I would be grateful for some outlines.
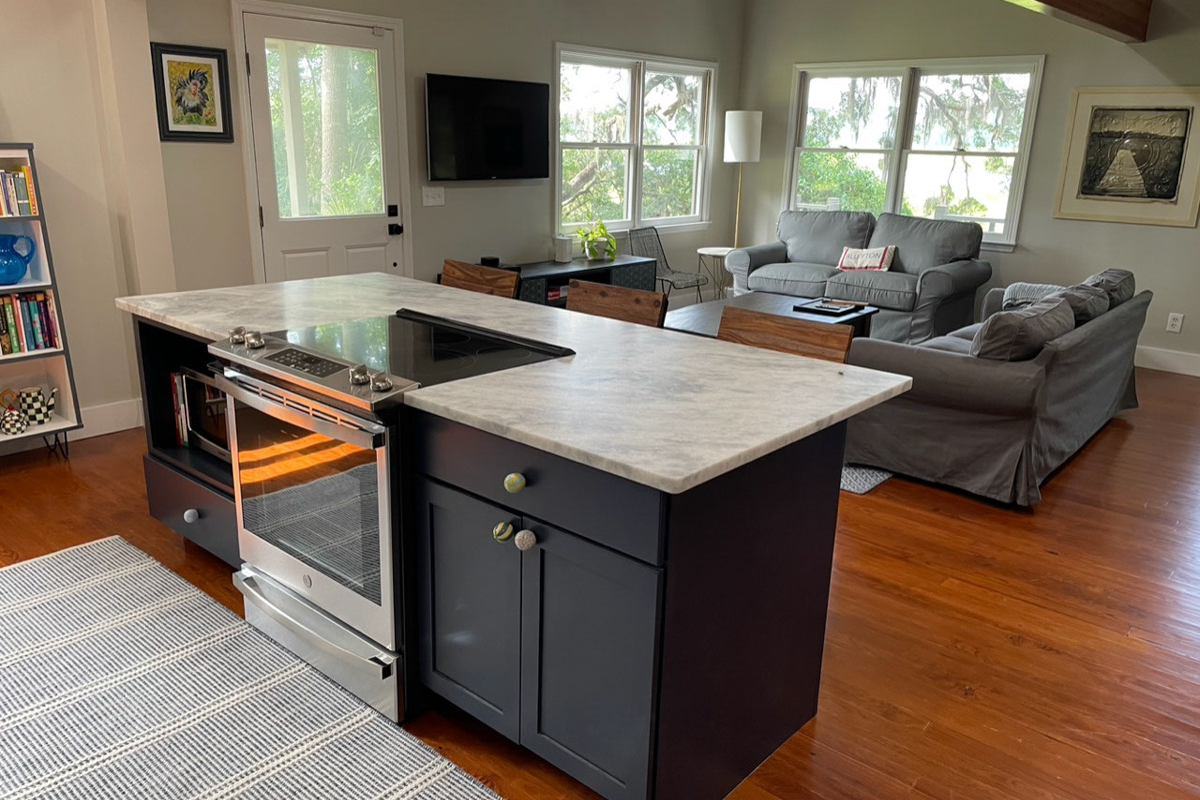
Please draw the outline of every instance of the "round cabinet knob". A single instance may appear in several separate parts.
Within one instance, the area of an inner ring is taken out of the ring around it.
[[[514,526],[508,522],[500,522],[493,528],[492,535],[497,542],[506,542],[513,538],[514,534]]]
[[[536,534],[531,530],[525,529],[518,532],[515,536],[514,543],[518,550],[525,551],[532,549],[537,542]]]
[[[393,382],[387,374],[383,373],[377,373],[370,380],[372,390],[376,392],[386,392],[393,388]]]
[[[196,522],[200,519],[200,512],[196,509],[188,509],[184,511],[183,516],[185,523],[192,524]]]
[[[368,367],[364,364],[360,364],[349,369],[349,377],[351,385],[365,385],[372,381]]]
[[[245,346],[250,349],[262,349],[265,345],[265,341],[261,332],[257,331],[246,331],[244,338]]]
[[[520,492],[527,484],[527,480],[523,474],[514,472],[507,475],[504,479],[503,484],[505,489],[508,493],[513,494]]]
[[[243,344],[245,340],[246,329],[242,326],[238,326],[229,331],[228,339],[231,344]]]

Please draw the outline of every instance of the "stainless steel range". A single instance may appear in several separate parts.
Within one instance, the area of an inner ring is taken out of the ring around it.
[[[392,316],[264,334],[239,328],[208,348],[224,362],[216,383],[226,392],[242,567],[233,580],[245,598],[246,619],[394,720],[403,719],[405,686],[403,580],[405,571],[400,544],[399,410],[405,391],[572,354],[572,351],[402,309]]]

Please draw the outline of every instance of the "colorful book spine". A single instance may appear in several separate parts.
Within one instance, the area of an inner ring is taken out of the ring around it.
[[[11,215],[18,215],[21,213],[16,192],[14,176],[12,172],[5,172],[3,177],[4,189]]]
[[[29,214],[33,216],[39,215],[36,194],[31,166],[24,165],[17,168],[26,185],[26,191],[29,201]]]
[[[18,311],[23,332],[23,342],[27,351],[32,351],[38,349],[33,334],[33,329],[29,311],[27,298],[23,295],[18,295],[15,305]]]
[[[26,340],[25,329],[21,316],[20,305],[18,296],[14,294],[8,297],[8,308],[11,315],[11,322],[15,327],[19,341],[21,352],[26,352],[30,349]]]
[[[0,355],[9,355],[13,352],[6,315],[3,310],[4,304],[0,299]]]
[[[54,294],[52,290],[46,291],[46,303],[51,333],[57,347],[62,347],[62,338],[59,330],[58,315]]]
[[[14,175],[14,187],[17,201],[18,213],[23,216],[30,216],[30,202],[26,184],[21,175]]]
[[[58,346],[57,339],[49,312],[45,293],[39,292],[35,296],[41,321],[42,332],[48,348],[55,348]]]
[[[42,332],[42,325],[39,311],[35,299],[27,295],[23,299],[26,307],[29,319],[29,323],[32,331],[35,348],[39,350],[47,349],[48,346]]]
[[[23,352],[23,348],[11,296],[5,296],[1,298],[3,305],[3,311],[9,331],[10,341],[12,352],[17,353]]]
[[[0,169],[0,215],[9,216],[14,213],[10,209],[8,201],[7,192],[4,188],[5,182],[4,177],[7,173]]]

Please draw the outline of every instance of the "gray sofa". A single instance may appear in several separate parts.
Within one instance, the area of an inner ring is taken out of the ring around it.
[[[973,325],[917,347],[858,337],[852,344],[848,363],[913,377],[912,391],[854,417],[848,424],[846,460],[953,487],[1005,503],[1029,506],[1041,500],[1040,485],[1119,411],[1137,407],[1133,359],[1152,294],[1146,290],[1048,342],[1031,361],[997,361],[970,355],[980,325]],[[1001,309],[1004,289],[993,289],[984,297],[984,320]]]
[[[828,211],[784,211],[779,217],[777,242],[731,251],[724,262],[733,277],[735,294],[758,291],[814,298],[822,296],[867,303],[882,309],[872,322],[872,338],[915,344],[962,327],[973,320],[976,290],[990,279],[992,271],[989,263],[979,260],[983,229],[978,224],[883,214],[877,219],[868,212]],[[875,248],[890,245],[897,247],[892,267],[886,271],[857,270],[844,272],[837,269],[844,248]]]

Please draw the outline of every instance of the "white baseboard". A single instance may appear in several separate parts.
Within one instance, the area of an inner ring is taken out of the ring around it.
[[[140,398],[133,399],[100,405],[85,407],[80,410],[84,426],[81,430],[71,433],[72,439],[81,439],[108,434],[143,426],[142,402]]]
[[[1136,350],[1135,361],[1136,366],[1191,376],[1200,376],[1200,354],[1188,352],[1143,346],[1139,346]]]

